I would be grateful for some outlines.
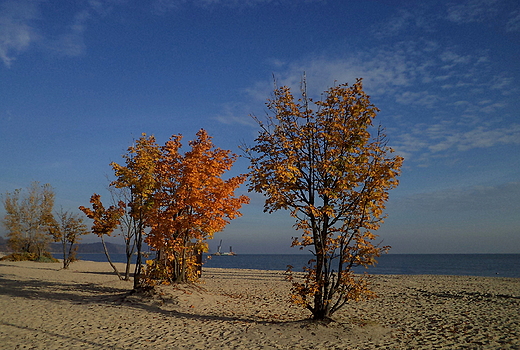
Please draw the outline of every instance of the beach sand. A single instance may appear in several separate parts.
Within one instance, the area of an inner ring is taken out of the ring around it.
[[[128,295],[132,282],[119,281],[107,263],[80,261],[73,263],[69,270],[61,270],[59,263],[12,262],[0,261],[0,349],[520,349],[520,279],[496,277],[381,275],[372,278],[374,290],[379,294],[379,299],[350,304],[334,316],[336,321],[327,325],[313,323],[308,320],[310,312],[287,303],[290,286],[281,271],[268,271],[206,268],[201,282],[194,286],[160,287],[155,295],[148,297]]]

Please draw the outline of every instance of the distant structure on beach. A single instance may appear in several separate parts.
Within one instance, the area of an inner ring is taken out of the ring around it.
[[[232,251],[232,246],[230,246],[229,251],[230,252],[222,252],[221,249],[222,241],[221,239],[216,253],[212,254],[215,256],[233,256],[237,254]]]

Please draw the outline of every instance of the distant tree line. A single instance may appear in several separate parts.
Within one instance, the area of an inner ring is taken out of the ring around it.
[[[63,268],[67,269],[75,259],[77,246],[81,236],[89,232],[80,215],[61,210],[54,213],[54,205],[55,193],[50,184],[41,185],[37,182],[33,182],[27,190],[17,189],[12,192],[7,192],[2,198],[6,214],[1,222],[7,230],[7,246],[12,253],[2,259],[16,260],[57,261],[48,250],[50,241],[59,242],[63,256]]]

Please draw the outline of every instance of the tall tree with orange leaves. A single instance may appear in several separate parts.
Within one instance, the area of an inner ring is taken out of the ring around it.
[[[300,238],[294,238],[292,246],[309,247],[314,257],[304,269],[305,276],[301,281],[289,273],[289,279],[293,282],[292,301],[310,310],[315,320],[326,320],[351,300],[364,300],[374,297],[365,275],[354,274],[353,267],[374,265],[378,256],[390,248],[373,244],[377,236],[373,232],[379,228],[384,218],[383,212],[388,198],[388,191],[398,185],[397,178],[404,158],[390,155],[393,151],[387,144],[381,128],[374,130],[374,137],[370,133],[373,119],[379,110],[372,104],[362,88],[362,82],[360,78],[353,86],[343,84],[326,90],[321,101],[313,101],[307,94],[304,80],[302,86],[302,96],[296,101],[288,87],[275,88],[274,97],[266,103],[271,113],[265,123],[255,118],[261,128],[254,147],[245,150],[250,162],[250,190],[266,195],[264,210],[269,213],[282,209],[288,209],[296,221],[295,227],[303,232]]]
[[[181,154],[181,135],[173,135],[164,146],[159,147],[153,136],[142,135],[124,157],[126,165],[111,164],[117,177],[112,186],[130,189],[131,196],[128,206],[137,225],[136,234],[137,259],[134,277],[134,289],[155,283],[158,279],[162,282],[184,282],[196,278],[197,263],[194,252],[206,249],[206,240],[212,238],[214,233],[220,231],[233,219],[241,215],[239,211],[240,207],[249,201],[246,196],[235,196],[235,190],[246,180],[245,176],[237,176],[224,180],[223,176],[232,166],[237,156],[226,150],[215,148],[206,131],[200,130],[197,134],[197,139],[189,143],[191,150]],[[144,240],[157,254],[156,260],[148,260],[144,277],[141,273],[141,245]]]
[[[246,196],[235,196],[235,191],[245,180],[246,176],[237,176],[224,180],[223,175],[230,170],[237,157],[228,150],[216,149],[206,131],[201,129],[197,134],[197,138],[189,143],[191,150],[180,154],[182,136],[174,135],[161,149],[161,156],[156,165],[158,189],[154,196],[154,202],[149,221],[151,229],[146,238],[146,243],[161,253],[161,257],[148,267],[154,276],[159,278],[161,273],[167,282],[185,282],[196,278],[196,255],[192,252],[206,250],[206,240],[212,238],[215,232],[221,231],[231,220],[241,215],[238,209],[249,201]]]

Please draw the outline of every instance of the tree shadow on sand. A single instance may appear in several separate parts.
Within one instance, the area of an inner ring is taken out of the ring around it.
[[[178,298],[175,294],[175,288],[171,288],[174,292],[163,295],[152,291],[142,292],[135,292],[130,289],[115,288],[93,283],[76,283],[49,281],[34,279],[20,280],[14,275],[0,275],[0,294],[12,298],[22,298],[31,300],[64,301],[76,304],[89,304],[123,306],[137,309],[170,317],[174,317],[204,321],[218,321],[237,322],[261,324],[302,322],[302,320],[288,321],[263,321],[248,315],[241,315],[231,316],[197,313],[194,309],[193,313],[175,309],[179,303]],[[198,286],[199,290],[204,289]],[[180,295],[184,294],[181,290]]]

